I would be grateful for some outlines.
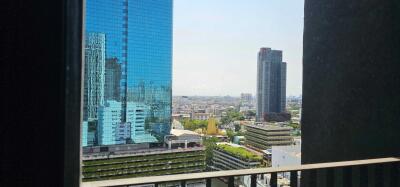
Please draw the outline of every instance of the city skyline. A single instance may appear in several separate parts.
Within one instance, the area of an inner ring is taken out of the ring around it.
[[[256,85],[257,51],[262,47],[269,47],[282,50],[285,54],[283,61],[288,62],[287,69],[287,96],[300,96],[302,92],[302,44],[303,22],[303,1],[292,1],[288,0],[278,1],[265,1],[255,0],[250,2],[240,1],[212,1],[208,0],[196,1],[174,0],[174,19],[173,92],[174,96],[184,95],[189,96],[240,96],[240,93],[249,93],[256,94]]]

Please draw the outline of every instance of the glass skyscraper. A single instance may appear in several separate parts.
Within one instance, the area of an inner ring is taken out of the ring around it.
[[[282,62],[282,51],[278,50],[273,50],[270,48],[261,48],[258,53],[257,72],[257,102],[256,115],[257,121],[264,121],[264,115],[270,113],[278,113],[285,112],[286,108],[286,70],[287,72],[286,62]]]
[[[84,99],[84,121],[95,121],[97,141],[98,145],[106,145],[130,143],[152,143],[161,142],[164,136],[170,133],[171,120],[172,48],[172,14],[173,4],[172,0],[86,0],[86,9],[85,32],[86,39],[85,56],[85,69],[87,72],[101,70],[100,72],[85,76],[85,93],[93,93],[98,99],[94,102],[88,102]],[[101,92],[94,92],[89,84],[91,79],[102,80],[95,83],[103,84]],[[106,46],[103,51],[99,50],[95,53],[88,53],[93,47],[93,43]],[[86,70],[93,66],[99,67],[95,70]],[[97,57],[104,51],[104,59]]]

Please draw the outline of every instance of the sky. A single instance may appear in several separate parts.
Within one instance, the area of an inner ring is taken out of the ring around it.
[[[256,93],[257,53],[262,46],[283,51],[283,61],[287,63],[287,96],[296,96],[301,94],[302,86],[302,47],[303,25],[303,10],[304,0],[174,0],[173,35],[173,95],[202,96],[238,96],[242,93]]]

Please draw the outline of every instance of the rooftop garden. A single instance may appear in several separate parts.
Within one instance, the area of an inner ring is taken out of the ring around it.
[[[236,147],[225,144],[220,144],[218,145],[217,145],[216,149],[221,150],[231,155],[233,155],[243,160],[250,161],[261,161],[262,159],[262,157],[261,156],[251,152],[246,149],[242,147]]]

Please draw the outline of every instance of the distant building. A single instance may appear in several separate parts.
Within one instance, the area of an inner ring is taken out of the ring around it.
[[[88,129],[89,127],[87,134],[87,146],[93,146],[97,145],[97,138],[96,133],[97,133],[95,128],[96,126],[97,121],[92,121],[88,122]]]
[[[120,101],[120,87],[121,75],[122,71],[121,68],[121,64],[119,63],[117,58],[109,58],[111,59],[106,59],[105,66],[105,79],[104,92],[105,100],[113,100]]]
[[[97,128],[98,138],[99,145],[106,145],[121,144],[125,143],[125,141],[121,142],[120,141],[116,139],[116,128],[121,122],[121,103],[116,101],[110,101],[112,100],[105,102],[107,103],[103,106],[99,107],[98,112],[98,124]]]
[[[82,144],[81,142],[82,147],[84,147],[88,145],[88,123],[87,121],[83,121],[82,124]]]
[[[271,167],[272,165],[272,149],[265,149],[267,150],[262,150],[263,156],[263,161],[267,167]]]
[[[89,119],[97,119],[97,107],[104,104],[104,94],[105,72],[105,57],[106,43],[105,34],[101,33],[87,33],[85,41],[85,64],[84,85],[83,118],[85,121]]]
[[[239,108],[239,112],[245,112],[251,110],[251,107],[249,106],[240,106]]]
[[[250,150],[249,150],[242,146],[236,144],[224,143],[218,143],[216,148],[213,150],[213,154],[212,163],[211,169],[218,171],[224,170],[247,169],[260,167],[262,163],[262,156]],[[246,187],[250,187],[250,176],[240,176],[235,183],[242,185]]]
[[[252,147],[261,151],[267,149],[272,147],[270,146],[285,145],[290,145],[294,143],[293,138],[291,134],[292,127],[283,127],[272,125],[258,124],[256,125],[248,125],[246,126],[245,141],[246,146],[248,146]]]
[[[251,93],[241,93],[241,104],[244,105],[251,105],[253,102],[253,97]]]
[[[191,118],[191,114],[172,114],[172,119],[175,120],[179,121],[189,119]]]
[[[97,124],[98,141],[99,145],[103,145],[124,144],[128,142],[131,143],[148,143],[152,142],[157,141],[156,138],[149,133],[145,131],[145,115],[147,111],[147,107],[142,104],[131,102],[127,102],[126,118],[126,122],[121,121],[122,109],[123,111],[121,102],[111,100],[106,102],[104,106],[99,107],[98,112],[98,126]]]
[[[167,145],[169,149],[174,148],[179,148],[177,147],[184,148],[193,147],[197,147],[202,145],[202,139],[201,135],[195,132],[187,130],[177,129],[171,129],[171,135],[168,135],[164,137],[164,141],[166,145]]]
[[[209,113],[192,113],[191,119],[192,118],[194,120],[208,120],[211,116],[211,114]]]
[[[97,145],[97,141],[96,132],[97,134],[96,130],[97,120],[92,120],[88,121],[83,121],[82,124],[82,147],[90,146],[94,146]]]
[[[257,73],[257,114],[257,121],[263,121],[264,115],[271,112],[276,113],[280,113],[285,111],[286,103],[286,63],[282,61],[282,51],[276,50],[271,50],[271,48],[261,48],[258,54]]]
[[[262,158],[260,155],[249,150],[242,146],[236,144],[226,143],[218,143],[216,149],[214,149],[213,154],[214,154],[212,159],[213,165],[212,169],[219,170],[225,170],[242,169],[255,168],[260,166]],[[247,158],[243,155],[237,154],[239,152],[244,152],[247,154],[252,155],[251,157]]]

